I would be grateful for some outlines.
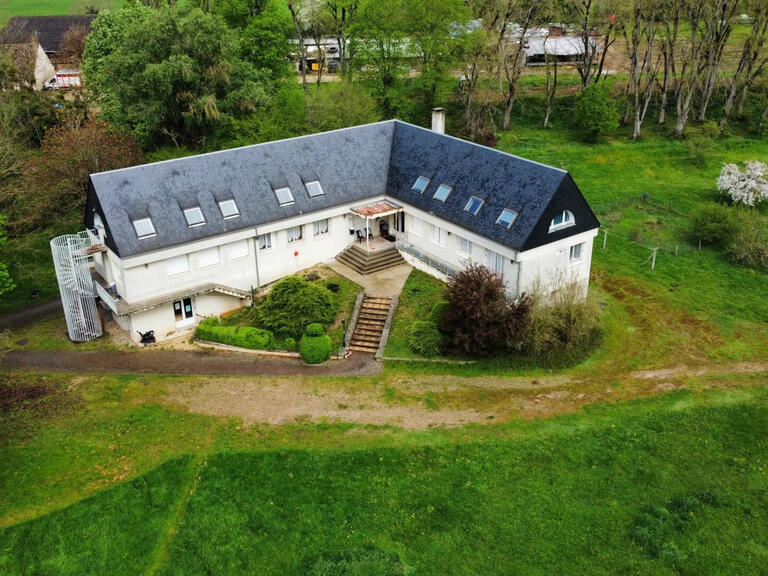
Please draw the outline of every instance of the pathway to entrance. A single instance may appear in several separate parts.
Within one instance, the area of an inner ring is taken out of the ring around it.
[[[400,294],[412,268],[409,264],[403,264],[377,272],[365,275],[360,274],[348,266],[337,260],[332,260],[325,263],[326,265],[337,273],[353,281],[363,287],[366,294],[370,296],[391,298]]]

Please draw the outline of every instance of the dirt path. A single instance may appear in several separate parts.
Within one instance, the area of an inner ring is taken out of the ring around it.
[[[36,304],[32,306],[10,313],[0,315],[0,331],[8,329],[15,329],[25,326],[53,313],[61,313],[62,310],[60,298]]]
[[[260,357],[249,354],[184,350],[150,351],[146,350],[126,351],[59,351],[13,350],[0,357],[0,366],[5,369],[20,370],[36,369],[45,371],[87,373],[128,373],[151,374],[271,376],[372,376],[381,372],[381,364],[375,361],[372,355],[358,353],[346,360],[332,361],[316,367],[306,366],[297,360]]]

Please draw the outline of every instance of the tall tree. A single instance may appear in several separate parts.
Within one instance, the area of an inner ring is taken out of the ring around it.
[[[616,22],[615,14],[610,3],[601,3],[596,0],[567,0],[565,7],[565,12],[568,17],[579,26],[579,35],[582,46],[582,51],[577,60],[576,67],[580,77],[582,90],[590,83],[597,83],[602,77],[607,54],[615,39],[613,34]]]
[[[672,74],[675,87],[675,121],[674,136],[681,139],[689,118],[694,94],[703,70],[701,63],[701,30],[707,0],[679,0],[678,8],[686,15],[690,33],[687,44],[677,51],[679,55],[679,72]]]
[[[739,0],[710,0],[704,4],[704,31],[702,45],[702,58],[703,74],[702,85],[697,116],[697,120],[701,122],[705,120],[707,109],[715,87],[716,78],[718,73],[724,49],[732,31],[734,17],[740,4]]]
[[[360,4],[360,0],[326,0],[325,6],[331,17],[333,24],[332,35],[336,38],[339,56],[339,65],[341,74],[346,75],[348,66],[347,63],[347,51],[350,35],[350,29],[352,29]]]

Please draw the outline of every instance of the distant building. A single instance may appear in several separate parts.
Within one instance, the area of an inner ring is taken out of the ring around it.
[[[545,37],[526,38],[524,48],[527,66],[538,66],[546,64],[547,57],[554,57],[558,63],[572,64],[577,62],[585,55],[585,46],[583,38],[579,36],[550,35]],[[588,42],[590,49],[599,52],[600,48],[595,38],[589,37]]]
[[[65,43],[67,32],[72,29],[83,29],[86,34],[90,32],[92,23],[96,15],[63,15],[59,16],[24,16],[12,17],[7,24],[0,32],[0,45],[10,47],[13,53],[20,54],[22,47],[30,47],[34,54],[34,87],[39,90],[44,88],[46,83],[57,77],[57,72],[61,72],[67,87],[80,85],[79,74],[79,63],[74,61]],[[78,78],[73,81],[73,74]]]

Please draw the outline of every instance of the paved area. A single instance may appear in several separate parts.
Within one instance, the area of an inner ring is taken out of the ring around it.
[[[404,285],[412,269],[409,264],[403,264],[381,271],[366,275],[362,275],[335,259],[326,263],[326,265],[339,274],[355,282],[363,287],[366,294],[378,297],[389,297],[398,296],[402,291]]]
[[[0,369],[26,370],[31,369],[58,372],[97,373],[176,374],[184,375],[321,376],[369,376],[378,374],[382,368],[380,363],[376,362],[371,354],[355,353],[348,359],[329,361],[319,366],[306,366],[298,360],[278,358],[256,357],[250,354],[217,351],[161,350],[155,351],[142,349],[134,351],[63,351],[13,350],[0,357]]]

